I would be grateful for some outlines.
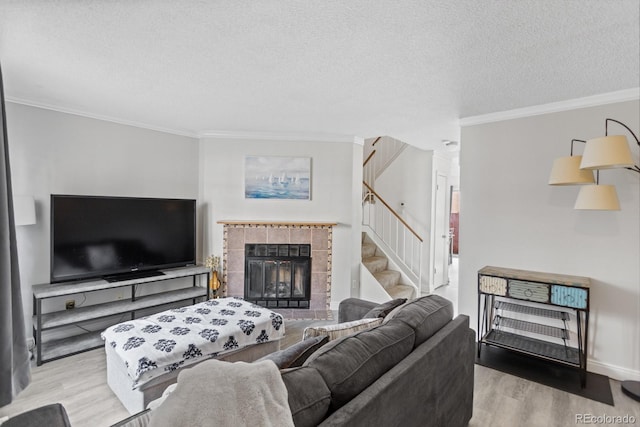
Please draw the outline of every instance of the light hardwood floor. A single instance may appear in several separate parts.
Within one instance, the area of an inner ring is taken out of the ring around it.
[[[469,427],[518,427],[561,427],[577,425],[576,414],[590,414],[594,416],[620,416],[629,415],[635,417],[635,425],[640,426],[640,402],[635,401],[623,394],[617,381],[611,381],[615,407],[599,403],[487,368],[476,365],[473,416]],[[106,384],[106,368],[104,350],[98,349],[50,362],[32,369],[32,383],[13,403],[0,409],[0,418],[6,415],[11,416],[50,403],[60,402],[65,406],[73,427],[95,427],[108,426],[128,416],[127,412]],[[290,345],[300,339],[304,326],[332,323],[336,321],[297,321],[286,321],[287,335],[282,347]]]

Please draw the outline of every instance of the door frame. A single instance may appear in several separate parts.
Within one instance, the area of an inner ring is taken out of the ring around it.
[[[449,197],[448,193],[449,187],[449,179],[448,174],[438,170],[434,173],[435,181],[433,184],[433,215],[431,239],[431,248],[432,246],[431,256],[430,287],[432,291],[438,287],[449,284],[448,269],[448,263],[449,241],[448,237],[449,227]],[[443,215],[443,230],[437,230],[437,217],[439,209]],[[442,283],[436,283],[436,269],[442,269]],[[442,251],[442,265],[436,265],[436,252]],[[441,206],[438,205],[438,191],[442,191],[444,198]],[[443,179],[445,183],[439,189],[438,180]],[[442,235],[446,235],[443,239]]]

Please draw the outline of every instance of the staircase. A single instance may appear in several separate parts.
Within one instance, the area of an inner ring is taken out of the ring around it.
[[[385,300],[389,298],[415,298],[421,286],[421,269],[422,239],[389,205],[374,189],[376,179],[407,146],[400,141],[385,136],[365,141],[363,172],[363,218],[362,263],[371,274],[361,275],[361,284],[366,284],[365,292],[372,297]]]
[[[402,274],[398,271],[389,269],[389,260],[378,248],[376,244],[372,242],[365,237],[362,243],[362,263],[371,273],[389,295],[392,299],[399,298],[404,298],[411,299],[416,297],[416,288],[412,286],[406,285],[401,283]]]

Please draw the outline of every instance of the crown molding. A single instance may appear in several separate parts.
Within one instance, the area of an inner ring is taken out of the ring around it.
[[[199,139],[206,138],[243,139],[274,141],[304,141],[327,142],[343,142],[361,144],[363,139],[357,136],[340,134],[319,133],[258,132],[246,131],[242,132],[230,131],[214,131],[194,132],[186,130],[175,129],[151,125],[147,123],[132,121],[120,118],[96,114],[55,105],[10,96],[6,96],[5,101],[13,103],[50,110],[63,113],[125,125],[171,134]]]
[[[49,104],[8,96],[4,97],[7,102],[45,109],[68,114],[115,123],[140,128],[181,136],[194,138],[198,138],[198,134],[190,131],[168,128],[152,125],[146,123],[133,121],[115,117],[97,114]]]
[[[302,141],[358,143],[359,138],[352,135],[335,134],[316,132],[278,132],[238,131],[219,131],[212,130],[202,132],[197,135],[200,138],[235,139],[274,141]]]
[[[528,107],[499,112],[461,118],[458,123],[462,127],[494,122],[545,114],[565,111],[620,102],[636,100],[640,100],[640,87],[628,89],[580,98]]]

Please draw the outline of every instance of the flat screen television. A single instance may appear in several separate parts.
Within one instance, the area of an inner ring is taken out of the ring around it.
[[[50,275],[51,283],[96,278],[102,278],[111,281],[162,274],[159,269],[190,265],[195,263],[196,201],[187,199],[172,199],[63,195],[51,195],[51,252]]]

